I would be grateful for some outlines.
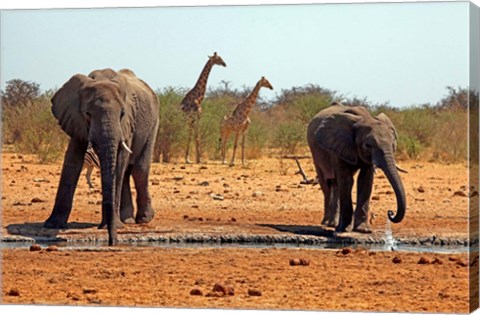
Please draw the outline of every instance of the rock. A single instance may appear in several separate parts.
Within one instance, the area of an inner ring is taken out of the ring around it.
[[[40,203],[45,202],[45,201],[37,197],[34,197],[31,201],[31,203]]]
[[[468,267],[468,263],[465,262],[459,259],[458,259],[456,263],[458,265],[464,267]]]
[[[353,252],[352,248],[346,248],[348,247],[344,248],[341,250],[341,252],[343,255],[347,255]]]
[[[308,266],[310,265],[310,261],[307,259],[300,259],[300,262],[302,266]]]
[[[224,199],[225,198],[221,195],[215,194],[211,194],[212,199],[215,200],[223,201]]]
[[[230,220],[233,222],[236,222],[237,221],[236,218],[232,217]]]
[[[70,298],[74,301],[78,301],[81,299],[74,293],[68,293],[66,297],[69,298]]]
[[[204,181],[200,183],[199,182],[199,186],[204,186],[205,187],[210,185],[208,181]]]
[[[399,264],[403,261],[402,260],[400,257],[396,256],[392,259],[392,262],[395,264]]]
[[[14,203],[13,206],[26,206],[27,204],[26,203],[17,201],[17,202]]]
[[[178,181],[180,181],[184,179],[184,177],[182,176],[177,176],[173,177],[173,180]]]
[[[214,292],[212,291],[210,292],[204,296],[208,297],[222,297],[225,295],[221,292]]]
[[[374,197],[373,195],[371,199],[374,200],[378,200],[376,201],[380,200],[380,197],[378,195],[374,195]]]
[[[199,278],[195,280],[195,285],[201,285],[205,284],[205,280],[201,278]]]
[[[58,251],[58,246],[54,245],[49,245],[51,246],[48,246],[46,250],[47,252]]]
[[[200,170],[206,170],[209,168],[206,166],[202,166],[201,165]]]
[[[437,264],[442,265],[443,263],[443,261],[437,257],[432,261],[432,264]]]
[[[262,296],[262,292],[260,290],[252,289],[248,289],[248,295],[251,296]]]
[[[418,264],[430,264],[431,262],[431,260],[425,257],[421,257],[418,262]]]
[[[470,197],[474,197],[479,195],[478,191],[474,190],[472,191],[471,192],[469,196]]]
[[[41,251],[41,246],[38,244],[34,244],[30,246],[30,251]]]
[[[16,296],[16,297],[20,296],[20,292],[16,289],[10,289],[7,294],[9,296]]]
[[[220,283],[215,283],[213,287],[212,292],[218,292],[223,294],[224,295],[229,295],[233,296],[234,294],[234,289],[233,287],[224,285]]]
[[[290,259],[290,266],[297,266],[301,265],[301,261],[298,259]]]
[[[152,180],[151,181],[152,186],[155,186],[160,185],[160,181],[156,179]]]
[[[190,291],[190,295],[199,296],[203,296],[203,292],[199,289],[197,288],[195,288]]]
[[[228,188],[231,186],[229,184],[225,183],[223,185],[224,188]]]
[[[84,294],[93,294],[97,293],[97,290],[93,288],[84,288],[83,291]]]
[[[252,195],[254,197],[260,197],[264,194],[260,191],[254,191]]]
[[[287,191],[289,190],[285,188],[281,185],[277,185],[275,188],[276,193],[277,192]]]
[[[421,186],[417,188],[417,191],[420,193],[424,193],[425,191],[425,189]]]
[[[453,195],[454,196],[466,197],[467,195],[465,192],[461,191],[455,191]]]

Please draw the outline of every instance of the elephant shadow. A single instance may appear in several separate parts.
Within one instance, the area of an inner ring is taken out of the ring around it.
[[[259,224],[259,226],[271,228],[281,232],[286,232],[295,234],[300,235],[313,236],[326,237],[328,240],[328,242],[337,243],[356,243],[357,239],[351,236],[343,235],[336,233],[334,229],[332,228],[318,226],[300,225],[290,225],[268,224]]]
[[[90,229],[98,226],[98,224],[83,222],[74,222],[68,223],[67,228],[57,229],[48,228],[48,229],[44,227],[44,222],[28,222],[21,224],[11,224],[6,227],[7,232],[11,235],[15,235],[32,238],[36,241],[55,240],[58,238],[58,234],[63,231],[72,230]],[[76,233],[69,232],[69,234],[74,234]]]

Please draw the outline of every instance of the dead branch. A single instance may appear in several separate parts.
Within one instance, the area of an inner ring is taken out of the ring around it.
[[[300,174],[303,178],[303,182],[302,180],[301,184],[309,184],[314,185],[316,184],[316,180],[312,179],[308,179],[308,178],[303,169],[297,157],[295,157],[295,160],[299,169],[295,174]]]

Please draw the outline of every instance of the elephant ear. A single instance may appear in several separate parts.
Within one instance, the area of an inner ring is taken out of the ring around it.
[[[375,117],[378,120],[386,124],[391,130],[393,134],[395,140],[394,147],[394,151],[396,151],[396,144],[398,137],[397,131],[396,130],[392,122],[386,114],[382,113],[381,113]]]
[[[350,113],[342,112],[327,117],[321,122],[315,134],[317,142],[320,147],[333,153],[343,160],[354,165],[358,163],[358,157],[355,143],[353,125],[363,117]]]
[[[83,85],[87,82],[92,81],[88,77],[80,74],[74,76],[57,91],[51,100],[52,104],[52,112],[54,116],[58,121],[61,127],[69,136],[82,141],[87,141],[88,137],[88,125],[83,116],[81,110],[81,102],[80,95]]]

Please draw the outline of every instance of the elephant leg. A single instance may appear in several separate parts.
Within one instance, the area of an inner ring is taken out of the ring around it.
[[[234,159],[235,161],[235,155],[238,143],[239,133],[235,133],[234,143],[233,150],[232,158],[230,164],[230,166],[234,166],[235,162]]]
[[[336,228],[336,232],[344,232],[348,229],[352,222],[353,209],[352,204],[352,199],[353,175],[343,171],[342,173],[338,173],[337,181],[339,198],[340,200],[340,209],[339,222]]]
[[[153,219],[154,215],[154,211],[151,205],[151,198],[148,189],[148,170],[142,169],[144,168],[134,166],[132,169],[132,176],[134,180],[135,186],[137,192],[137,196],[136,200],[137,204],[137,213],[135,219],[135,223],[148,223]]]
[[[354,215],[354,223],[353,230],[357,232],[364,233],[371,233],[372,231],[370,226],[368,220],[369,203],[372,190],[374,175],[374,171],[373,166],[366,168],[362,169],[358,177],[357,188],[357,203]]]
[[[147,142],[141,155],[137,159],[137,163],[132,166],[131,172],[134,182],[137,194],[136,203],[137,201],[137,213],[135,219],[135,223],[148,223],[154,218],[154,211],[151,205],[151,199],[148,188],[149,175],[151,164],[151,155],[153,148],[153,140],[155,137],[154,133]]]
[[[120,210],[120,218],[123,223],[130,224],[135,223],[134,214],[134,206],[133,206],[131,190],[130,185],[130,180],[132,165],[128,166],[123,179],[122,189],[121,193]]]
[[[326,218],[327,220],[326,225],[330,227],[334,227],[338,225],[339,221],[339,201],[338,188],[337,183],[335,179],[331,180],[328,180],[327,183],[329,187],[329,197],[326,206]]]
[[[321,222],[322,225],[327,225],[328,227],[329,219],[329,212],[328,214],[329,209],[330,189],[330,188],[327,183],[322,174],[317,172],[317,175],[318,181],[320,185],[322,193],[324,197],[324,214],[323,218]]]
[[[84,143],[72,138],[69,143],[65,156],[55,202],[54,207],[50,216],[44,223],[44,227],[49,228],[66,228],[68,219],[72,208],[74,193],[83,167],[84,157],[87,147],[87,142]]]

